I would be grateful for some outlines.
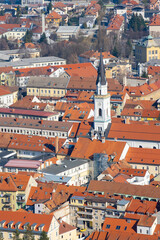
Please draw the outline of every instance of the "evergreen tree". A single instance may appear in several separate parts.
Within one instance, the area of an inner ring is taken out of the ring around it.
[[[47,12],[48,14],[51,10],[52,12],[52,5],[51,0],[47,6]]]
[[[32,34],[33,36],[32,31],[27,30],[23,40],[24,40],[25,43],[30,42],[32,42]]]
[[[143,15],[139,15],[139,16],[136,14],[137,15],[133,14],[132,17],[129,22],[129,28],[133,30],[134,32],[141,31],[146,31],[146,25],[144,20],[142,16]]]
[[[41,234],[40,239],[38,240],[49,240],[49,239],[46,232],[44,230]]]
[[[47,40],[46,35],[44,32],[41,36],[41,37],[39,41],[41,44],[43,42],[47,44]]]
[[[4,10],[1,10],[0,12],[0,16],[4,16],[5,12],[4,14]]]
[[[21,13],[20,6],[18,4],[17,11],[17,15],[16,15],[18,19],[20,17]]]
[[[118,57],[119,57],[119,52],[116,46],[115,45],[112,52],[113,56]]]
[[[145,72],[143,72],[141,76],[143,78],[148,78],[148,74]]]

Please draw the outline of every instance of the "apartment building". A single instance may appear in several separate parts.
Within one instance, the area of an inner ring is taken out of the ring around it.
[[[41,97],[64,97],[67,91],[67,86],[70,78],[68,77],[57,77],[53,78],[49,77],[30,77],[27,87],[27,95],[31,95]]]
[[[40,120],[42,121],[32,119],[28,119],[12,118],[11,118],[4,117],[0,118],[0,132],[9,133],[15,133],[25,135],[32,135],[49,137],[53,137],[58,136],[63,138],[67,138],[69,135],[73,124],[68,122],[51,121],[47,120]]]
[[[79,193],[78,192],[73,194],[70,200],[71,223],[72,224],[83,229],[87,228],[88,229],[100,229],[106,217],[108,217],[108,216],[112,218],[114,217],[119,218],[124,216],[125,210],[128,205],[129,201],[123,200],[117,201],[116,199],[112,198],[108,198],[99,194]]]
[[[20,109],[18,109],[0,108],[0,117],[10,117],[14,118],[29,119],[46,120],[58,121],[59,117],[59,113],[57,112],[38,111],[34,110]]]
[[[6,211],[10,210],[15,211],[18,209],[23,208],[25,204],[26,203],[30,192],[31,186],[37,186],[37,184],[33,177],[31,176],[26,176],[19,174],[11,173],[7,173],[1,172],[0,175],[0,189],[1,193],[0,198],[0,210]]]

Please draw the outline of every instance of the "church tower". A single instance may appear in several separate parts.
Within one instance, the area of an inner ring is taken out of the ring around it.
[[[104,132],[106,129],[108,125],[111,121],[111,117],[110,100],[110,94],[108,94],[107,85],[108,85],[106,80],[104,64],[103,65],[103,60],[102,53],[100,53],[100,59],[99,63],[97,79],[96,84],[97,88],[96,93],[94,96],[94,130],[100,132]]]

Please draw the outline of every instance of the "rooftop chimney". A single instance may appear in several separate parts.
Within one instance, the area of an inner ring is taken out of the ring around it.
[[[2,184],[3,180],[3,176],[0,177],[0,181]]]
[[[58,151],[58,145],[59,139],[57,135],[55,138],[55,153],[59,152]]]
[[[125,124],[130,124],[130,119],[128,118],[125,119]]]
[[[105,137],[104,136],[101,138],[103,144],[104,142],[105,144]]]

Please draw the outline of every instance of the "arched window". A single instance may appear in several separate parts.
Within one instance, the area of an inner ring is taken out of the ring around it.
[[[99,116],[102,116],[102,110],[103,109],[99,108]]]

